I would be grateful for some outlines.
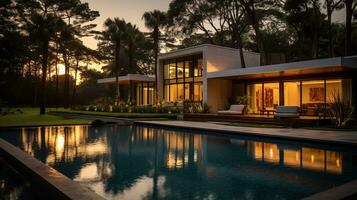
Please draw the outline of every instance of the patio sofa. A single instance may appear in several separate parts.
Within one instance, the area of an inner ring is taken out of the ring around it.
[[[299,116],[299,107],[297,106],[278,106],[276,110],[275,116],[274,117],[279,119],[280,118],[298,118]]]
[[[243,115],[244,113],[245,105],[231,105],[229,109],[230,110],[224,110],[218,111],[218,114],[234,114]]]

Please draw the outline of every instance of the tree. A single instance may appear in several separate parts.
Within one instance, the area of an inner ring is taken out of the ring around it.
[[[129,74],[133,74],[137,72],[138,69],[137,64],[136,62],[134,65],[135,57],[135,52],[136,52],[138,48],[138,44],[142,43],[143,39],[144,41],[144,36],[142,32],[140,32],[136,25],[132,25],[131,23],[127,23],[126,28],[125,38],[125,42],[127,46],[128,55],[129,59],[128,72]],[[131,101],[133,97],[132,92],[132,85],[133,84],[129,83],[129,95],[128,99]]]
[[[51,41],[55,38],[58,31],[64,23],[62,20],[51,13],[47,13],[46,9],[48,5],[42,3],[43,9],[44,7],[45,12],[41,13],[40,12],[36,12],[29,17],[27,23],[27,30],[30,36],[33,40],[38,42],[41,53],[42,61],[42,67],[41,90],[40,107],[40,114],[42,115],[46,113],[46,84],[47,72],[49,52],[49,46]]]
[[[357,5],[357,0],[344,0],[346,13],[346,21],[345,40],[345,56],[350,56],[352,52],[352,46],[351,48],[352,38],[352,25],[353,13],[355,12]]]
[[[154,10],[154,11],[144,13],[142,18],[145,20],[145,26],[150,29],[152,30],[151,36],[153,40],[154,50],[154,60],[155,84],[155,98],[154,102],[157,102],[158,98],[158,81],[157,72],[158,74],[157,68],[158,62],[157,64],[158,59],[158,55],[160,52],[160,39],[161,34],[160,29],[164,27],[167,23],[166,18],[166,13],[158,10]]]
[[[130,24],[132,23],[127,23],[126,28],[125,38],[124,40],[127,47],[128,57],[129,58],[128,73],[131,74],[136,73],[137,69],[137,65],[133,62],[135,62],[135,53],[140,43],[144,40],[144,36],[142,32],[140,32],[136,25]]]
[[[343,7],[342,0],[325,0],[325,5],[327,14],[328,26],[328,49],[329,57],[334,57],[334,46],[333,42],[332,25],[332,15],[335,10],[340,9]]]
[[[115,67],[116,87],[116,103],[119,103],[120,99],[119,77],[120,63],[120,58],[122,42],[126,33],[126,23],[125,21],[118,18],[114,18],[113,20],[109,18],[105,21],[104,25],[105,29],[102,33],[102,37],[99,39],[110,42],[114,47],[114,59]]]
[[[325,16],[321,13],[319,0],[286,0],[284,8],[287,13],[286,22],[287,20],[288,25],[292,26],[295,30],[297,34],[297,39],[301,46],[305,48],[304,52],[310,52],[310,57],[315,58],[319,57],[320,37],[321,37],[324,20]]]

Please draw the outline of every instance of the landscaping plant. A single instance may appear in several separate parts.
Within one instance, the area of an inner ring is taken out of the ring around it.
[[[330,100],[330,109],[328,109],[328,113],[331,118],[333,124],[338,128],[343,128],[347,126],[349,121],[351,121],[354,108],[351,105],[350,101],[348,100],[343,100],[339,94],[338,93],[334,93],[333,92],[332,97]]]

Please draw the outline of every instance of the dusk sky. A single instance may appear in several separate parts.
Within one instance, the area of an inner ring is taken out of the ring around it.
[[[102,30],[103,23],[108,17],[112,18],[116,17],[123,18],[128,22],[135,24],[139,27],[141,31],[147,31],[144,25],[144,21],[141,19],[144,12],[153,10],[158,9],[163,11],[167,11],[170,0],[83,0],[83,2],[88,2],[91,9],[96,10],[100,12],[100,16],[94,21],[92,23],[98,24],[96,30]],[[96,47],[96,41],[92,38],[84,38],[83,40],[86,45],[94,50]]]

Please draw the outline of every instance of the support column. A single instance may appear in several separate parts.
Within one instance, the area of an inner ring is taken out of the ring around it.
[[[279,82],[279,105],[282,106],[284,105],[284,83],[281,79]]]

